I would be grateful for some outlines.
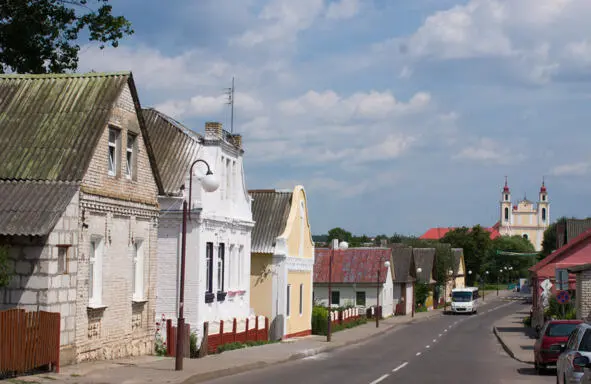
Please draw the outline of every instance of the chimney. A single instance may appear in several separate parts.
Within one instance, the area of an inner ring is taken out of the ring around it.
[[[216,122],[206,122],[205,125],[205,139],[208,140],[218,140],[222,139],[223,130],[222,123]]]
[[[381,246],[383,247],[387,247],[388,245],[388,239],[381,239]]]
[[[242,147],[242,136],[239,134],[235,134],[230,137],[232,137],[232,141],[234,145],[235,146],[239,149],[243,148]]]

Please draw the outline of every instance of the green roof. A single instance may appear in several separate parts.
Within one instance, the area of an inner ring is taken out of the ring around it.
[[[125,85],[133,79],[130,72],[120,72],[118,73],[59,74],[37,75],[0,75],[0,180],[81,181],[92,157],[96,146],[110,115],[113,105]]]

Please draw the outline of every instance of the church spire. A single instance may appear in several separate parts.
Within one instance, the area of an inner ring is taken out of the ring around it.
[[[505,178],[505,184],[503,190],[504,193],[509,193],[510,191],[508,185],[508,179],[506,175]]]

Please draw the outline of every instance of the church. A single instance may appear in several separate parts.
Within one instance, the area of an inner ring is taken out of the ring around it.
[[[500,220],[498,224],[498,230],[500,234],[509,236],[518,235],[528,239],[533,244],[536,251],[541,251],[544,232],[550,223],[549,202],[547,189],[544,180],[540,189],[537,203],[530,201],[525,197],[515,205],[512,205],[510,189],[506,178],[502,192],[500,204]]]

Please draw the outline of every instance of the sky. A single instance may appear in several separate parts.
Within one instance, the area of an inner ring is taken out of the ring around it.
[[[536,202],[543,177],[548,188],[552,221],[560,216],[591,217],[591,126],[591,26],[587,17],[591,12],[589,0],[297,0],[168,0],[112,0],[114,13],[123,14],[132,22],[136,34],[125,39],[117,49],[84,45],[81,51],[79,71],[133,71],[142,106],[157,108],[201,133],[206,121],[220,121],[230,131],[230,115],[224,90],[236,79],[234,132],[243,135],[247,188],[291,188],[300,183],[307,191],[312,232],[319,235],[338,225],[356,234],[420,234],[432,226],[492,225],[499,219],[501,190],[506,175],[515,201],[525,196]]]

